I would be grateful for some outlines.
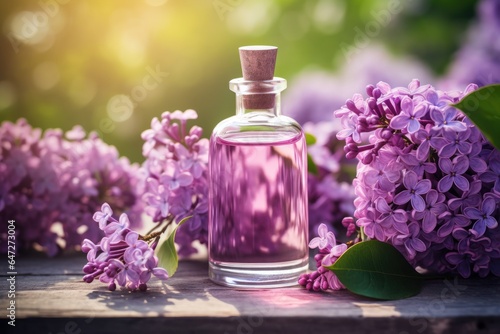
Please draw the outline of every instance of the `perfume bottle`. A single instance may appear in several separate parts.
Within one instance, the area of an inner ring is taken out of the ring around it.
[[[280,94],[286,87],[286,79],[274,77],[277,48],[270,46],[248,46],[239,48],[243,77],[231,80],[228,87],[236,94],[236,115],[222,121],[215,127],[210,139],[209,164],[210,187],[209,194],[209,237],[208,241],[209,263],[209,275],[212,281],[222,285],[244,288],[267,288],[288,286],[297,284],[297,278],[308,268],[308,213],[307,184],[307,155],[304,134],[299,124],[290,118],[280,114]]]

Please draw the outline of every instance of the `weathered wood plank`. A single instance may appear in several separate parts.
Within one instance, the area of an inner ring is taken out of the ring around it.
[[[95,282],[89,285],[81,281],[81,268],[86,261],[82,256],[52,259],[26,258],[18,260],[16,282],[16,328],[6,327],[11,332],[28,333],[35,329],[39,332],[66,333],[114,333],[132,330],[143,331],[170,328],[173,332],[186,333],[244,333],[277,332],[297,333],[326,330],[379,333],[390,332],[420,333],[481,330],[483,334],[500,332],[500,279],[443,280],[429,281],[418,296],[398,301],[378,301],[353,295],[346,291],[319,294],[307,292],[299,287],[264,290],[239,290],[222,287],[212,283],[207,276],[207,263],[202,261],[181,261],[178,273],[166,282],[152,281],[147,292],[108,291],[105,285]],[[7,291],[6,270],[1,270],[1,291]],[[1,294],[0,299],[1,309],[5,309],[8,301],[6,292]]]

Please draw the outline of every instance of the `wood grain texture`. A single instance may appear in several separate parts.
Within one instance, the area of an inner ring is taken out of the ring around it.
[[[0,326],[0,333],[122,333],[152,331],[179,333],[300,333],[316,331],[320,332],[379,333],[459,333],[463,332],[500,333],[500,279],[495,278],[462,280],[436,280],[427,282],[422,292],[415,297],[396,301],[378,301],[353,295],[346,291],[323,293],[311,293],[298,287],[263,290],[239,290],[222,287],[212,283],[207,276],[207,263],[203,261],[181,261],[177,274],[166,282],[152,280],[147,292],[108,291],[105,285],[98,282],[87,284],[82,281],[81,268],[86,261],[82,256],[72,256],[53,259],[37,258],[19,258],[17,263],[16,292],[16,327],[7,326],[5,319]],[[6,268],[2,265],[0,307],[5,311],[8,302],[7,292]]]

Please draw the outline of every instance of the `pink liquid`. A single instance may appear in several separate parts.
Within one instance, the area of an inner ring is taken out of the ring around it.
[[[303,134],[299,134],[291,139],[269,143],[258,143],[230,142],[217,137],[211,139],[210,158],[211,188],[210,192],[211,204],[209,210],[209,260],[213,264],[244,267],[247,263],[250,267],[267,266],[276,263],[277,267],[295,261],[304,261],[308,255],[307,243],[308,237],[307,195],[306,176],[307,164],[305,151],[306,149]]]

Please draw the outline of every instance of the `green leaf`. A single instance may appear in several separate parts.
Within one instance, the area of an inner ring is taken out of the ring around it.
[[[308,172],[314,175],[318,175],[318,170],[317,166],[313,160],[311,155],[309,154],[307,154]]]
[[[378,299],[389,300],[400,299],[410,297],[419,293],[424,277],[417,273],[411,265],[406,260],[399,251],[395,249],[392,245],[375,240],[370,240],[358,243],[351,247],[335,262],[328,269],[332,270],[347,289],[354,293],[364,296]]]
[[[307,146],[314,145],[317,141],[316,137],[313,135],[309,133],[305,133],[305,137],[306,143]]]
[[[192,217],[190,216],[181,220],[173,230],[169,236],[162,244],[157,250],[157,254],[159,262],[159,266],[165,268],[169,276],[172,277],[175,273],[178,267],[178,256],[177,251],[175,247],[175,237],[177,229]]]
[[[498,149],[500,149],[500,85],[498,84],[485,86],[467,95],[458,103],[453,106],[463,111],[470,119],[482,132],[489,141]]]

